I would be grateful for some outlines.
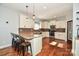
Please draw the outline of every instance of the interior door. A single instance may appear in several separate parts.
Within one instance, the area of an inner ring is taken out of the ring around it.
[[[72,42],[72,28],[73,30],[72,22],[73,24],[72,20],[70,21],[68,21],[67,24],[67,40],[71,40]]]

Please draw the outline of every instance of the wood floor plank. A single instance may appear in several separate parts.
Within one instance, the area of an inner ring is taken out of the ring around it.
[[[71,49],[71,43],[67,43],[63,41],[62,42],[64,45],[64,47],[63,48],[59,48],[56,46],[52,46],[48,43],[52,42],[52,39],[50,42],[50,38],[44,38],[43,41],[43,48],[39,54],[36,55],[39,56],[72,56]],[[0,56],[23,56],[21,55],[20,55],[15,51],[14,50],[12,47],[7,47],[9,48],[1,49],[0,50]],[[30,56],[32,55],[26,52],[25,55],[26,56]],[[56,40],[57,42],[61,42],[60,40]]]

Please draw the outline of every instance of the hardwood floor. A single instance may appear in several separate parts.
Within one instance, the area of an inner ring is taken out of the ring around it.
[[[61,48],[55,46],[49,45],[50,42],[55,41],[55,40],[47,38],[44,38],[43,41],[43,47],[42,51],[36,56],[72,56],[71,49],[71,45],[61,40],[56,40],[57,42],[61,42],[65,45],[63,46],[65,47]]]
[[[48,38],[44,38],[43,41],[43,47],[42,51],[38,54],[36,55],[39,56],[72,56],[71,51],[71,47],[70,43],[67,43],[61,40],[56,40],[57,42],[61,42],[65,45],[63,46],[65,47],[61,48],[54,46],[48,44],[53,41],[55,40]],[[14,50],[12,47],[6,47],[8,48],[0,49],[0,56],[19,56],[19,54],[15,51]],[[26,54],[26,56],[30,56],[32,55],[26,52],[25,56]]]

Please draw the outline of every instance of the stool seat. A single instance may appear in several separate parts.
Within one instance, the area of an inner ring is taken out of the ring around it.
[[[32,56],[32,50],[31,43],[29,42],[24,42],[20,44],[20,53],[21,51],[24,57],[25,54],[26,48],[28,53],[28,47],[30,47],[31,54]]]
[[[32,44],[29,42],[24,42],[19,45],[24,46],[28,46]]]

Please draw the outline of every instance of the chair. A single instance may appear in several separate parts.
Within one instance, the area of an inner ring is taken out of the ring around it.
[[[15,51],[19,52],[19,46],[21,42],[19,38],[19,35],[12,33],[11,32],[12,38],[12,47],[13,47]]]
[[[28,47],[30,47],[31,54],[32,56],[32,50],[31,43],[29,42],[25,42],[25,38],[22,37],[22,36],[12,33],[11,32],[12,38],[12,46],[15,50],[16,51],[20,54],[22,53],[23,57],[25,54],[26,49],[28,53]]]
[[[15,35],[12,33],[11,32],[12,38],[12,47],[16,46],[15,45],[15,41],[17,41],[15,39]]]
[[[30,46],[31,56],[32,54],[32,50],[31,43],[29,42],[25,42],[25,37],[24,39],[21,35],[20,37],[21,43],[19,47],[20,47],[20,54],[21,52],[24,57],[26,49],[28,53],[28,49]]]

